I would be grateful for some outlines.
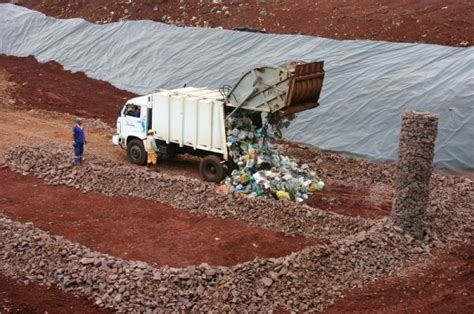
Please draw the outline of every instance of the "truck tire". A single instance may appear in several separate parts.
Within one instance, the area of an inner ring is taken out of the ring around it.
[[[200,174],[202,178],[206,181],[213,182],[220,182],[224,178],[225,174],[225,170],[220,158],[214,155],[208,155],[201,160],[200,165]]]
[[[130,161],[131,162],[138,165],[144,165],[146,162],[147,158],[147,154],[146,152],[142,141],[138,139],[134,139],[130,141],[129,141],[127,145],[127,154]]]

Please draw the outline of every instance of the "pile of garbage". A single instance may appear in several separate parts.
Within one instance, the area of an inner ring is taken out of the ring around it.
[[[320,191],[324,188],[324,184],[314,171],[306,164],[299,165],[297,160],[281,153],[270,143],[268,134],[269,124],[259,127],[254,123],[251,116],[241,112],[236,112],[233,116],[226,120],[227,140],[229,155],[236,167],[225,180],[225,184],[231,191],[245,194],[251,197],[264,197],[269,199],[290,200],[301,202],[308,198],[312,192]],[[279,127],[274,127],[273,133],[278,136],[280,134]],[[277,126],[288,126],[288,121],[280,122]]]

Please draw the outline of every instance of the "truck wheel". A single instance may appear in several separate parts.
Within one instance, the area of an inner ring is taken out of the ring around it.
[[[219,157],[212,155],[208,155],[201,160],[200,165],[200,174],[203,179],[210,182],[220,182],[224,178],[225,172],[224,167]]]
[[[129,141],[127,145],[127,154],[130,161],[131,162],[135,164],[142,165],[146,164],[147,155],[142,141],[138,139],[134,139],[130,141]]]

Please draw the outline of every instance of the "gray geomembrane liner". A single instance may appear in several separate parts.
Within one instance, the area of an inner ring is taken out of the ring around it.
[[[17,56],[33,55],[41,62],[55,60],[71,71],[83,71],[90,77],[107,81],[120,88],[140,94],[150,93],[157,88],[177,88],[183,85],[214,88],[235,82],[242,72],[257,64],[277,64],[293,59],[312,60],[324,60],[326,73],[319,108],[301,113],[284,134],[287,139],[312,145],[324,149],[355,154],[374,160],[396,160],[402,113],[411,109],[435,113],[439,118],[438,134],[435,153],[435,165],[439,168],[474,168],[474,47],[460,48],[435,45],[398,43],[360,40],[342,41],[299,35],[281,35],[250,33],[213,29],[181,28],[151,21],[126,21],[102,25],[93,24],[80,19],[60,20],[12,4],[0,4],[0,53]]]

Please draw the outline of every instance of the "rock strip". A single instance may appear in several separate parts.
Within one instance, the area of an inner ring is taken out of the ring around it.
[[[94,191],[113,196],[132,196],[165,203],[171,206],[214,217],[240,220],[252,225],[289,234],[300,234],[320,240],[333,241],[370,228],[377,220],[344,216],[291,202],[247,198],[233,193],[225,193],[217,190],[215,185],[206,183],[200,180],[182,176],[174,176],[148,171],[143,168],[130,165],[117,165],[107,160],[91,155],[82,167],[76,167],[72,165],[70,149],[54,144],[33,146],[19,146],[8,151],[5,158],[16,171],[25,175],[32,175],[42,178],[47,184],[72,186],[84,192]],[[474,220],[474,207],[472,201],[474,194],[474,181],[466,178],[432,174],[430,200],[426,214],[426,240],[435,240],[438,246],[462,238],[466,233],[470,233]],[[394,182],[394,167],[386,164],[375,164],[362,160],[341,157],[337,155],[305,150],[297,156],[316,169],[325,178],[332,176],[332,180],[343,180],[350,184],[356,181],[369,185],[379,183],[388,184]],[[332,169],[341,169],[332,173],[320,166],[322,159],[333,164]],[[294,148],[283,145],[282,149],[295,152]]]
[[[54,185],[65,185],[74,187],[84,192],[96,191],[112,196],[129,196],[138,197],[167,204],[172,206],[215,217],[240,220],[253,225],[290,234],[302,234],[313,238],[333,240],[368,228],[374,223],[372,220],[355,217],[348,217],[291,202],[248,198],[237,194],[218,191],[216,185],[207,183],[200,180],[181,176],[174,176],[148,171],[144,168],[127,165],[117,165],[107,160],[93,156],[89,156],[87,162],[79,167],[73,166],[70,149],[56,145],[41,145],[37,146],[21,146],[8,151],[5,158],[18,172],[39,177],[49,184]]]
[[[35,228],[32,224],[21,224],[0,215],[0,270],[13,278],[30,281],[57,288],[90,299],[98,306],[126,312],[176,310],[209,311],[266,311],[280,309],[300,311],[307,310],[322,310],[347,290],[384,276],[399,274],[404,266],[426,255],[430,248],[424,243],[407,238],[401,229],[394,228],[388,220],[380,221],[369,229],[328,245],[310,247],[282,258],[258,259],[231,267],[217,267],[204,264],[182,268],[154,268],[143,262],[129,261],[92,251],[88,248]]]

